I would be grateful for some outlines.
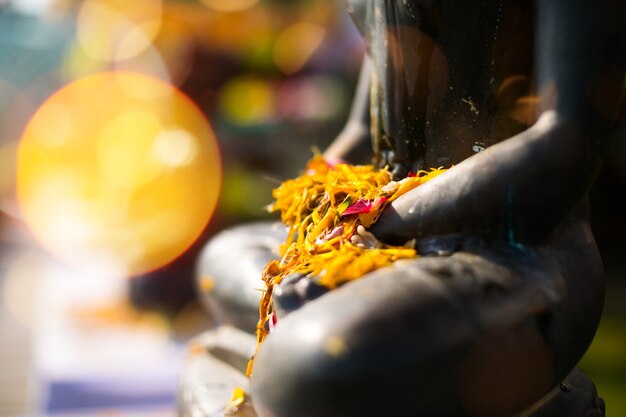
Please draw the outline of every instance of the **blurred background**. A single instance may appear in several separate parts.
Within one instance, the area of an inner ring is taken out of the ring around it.
[[[271,189],[303,167],[315,148],[324,149],[341,129],[348,113],[364,47],[339,0],[0,0],[0,416],[84,416],[95,415],[174,416],[177,377],[188,339],[209,326],[195,299],[192,275],[198,251],[213,234],[233,224],[267,217],[264,207],[271,202]],[[626,280],[626,122],[622,127],[591,195],[593,226],[608,270],[606,311],[595,342],[580,366],[593,377],[608,405],[608,416],[626,416]]]

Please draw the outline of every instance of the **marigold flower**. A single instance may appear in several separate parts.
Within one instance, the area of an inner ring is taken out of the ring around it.
[[[308,162],[304,174],[296,178],[286,181],[273,191],[274,203],[268,208],[273,212],[280,212],[281,219],[289,229],[287,239],[280,249],[281,261],[270,261],[264,270],[262,278],[266,286],[260,301],[260,318],[257,328],[257,349],[268,333],[269,324],[275,319],[272,300],[273,288],[281,282],[283,278],[295,273],[314,276],[320,284],[332,290],[346,282],[357,279],[368,273],[391,264],[398,259],[414,258],[418,255],[410,243],[404,246],[392,246],[380,242],[365,229],[373,225],[386,206],[401,195],[439,175],[446,170],[441,168],[422,171],[396,182],[392,181],[391,173],[386,169],[378,170],[369,165],[329,164],[318,154]],[[252,358],[247,373],[251,374]]]

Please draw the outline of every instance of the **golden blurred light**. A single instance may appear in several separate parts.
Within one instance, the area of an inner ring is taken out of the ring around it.
[[[186,22],[187,16],[182,16],[177,12],[178,8],[170,5],[164,4],[159,21],[158,31],[155,36],[143,34],[136,28],[129,29],[129,33],[134,33],[128,39],[134,38],[138,51],[127,57],[129,48],[133,49],[133,42],[123,41],[120,47],[116,47],[112,43],[116,39],[111,32],[111,39],[104,39],[98,44],[94,39],[95,49],[91,48],[84,38],[96,38],[97,27],[87,26],[85,36],[77,38],[66,48],[66,52],[63,58],[62,69],[63,76],[68,80],[73,80],[87,75],[105,71],[120,71],[139,72],[152,75],[177,85],[181,85],[191,72],[194,55],[195,34]],[[103,36],[107,33],[103,31]],[[144,40],[139,42],[140,38]]]
[[[136,73],[110,72],[88,76],[72,83],[57,92],[40,107],[25,130],[18,149],[18,197],[24,218],[34,234],[50,251],[71,264],[90,267],[96,262],[103,262],[134,275],[157,268],[171,261],[186,250],[204,229],[215,208],[221,181],[219,150],[207,120],[182,92],[158,79]]]
[[[154,46],[159,53],[170,77],[171,82],[176,85],[181,85],[187,78],[192,71],[194,56],[194,51],[196,42],[195,35],[184,17],[176,14],[175,10],[166,9],[164,13],[163,18],[158,36],[154,39]]]
[[[193,161],[197,152],[197,147],[194,138],[188,131],[181,130],[162,131],[155,140],[153,150],[156,158],[166,165],[174,167],[186,165]]]
[[[221,95],[221,108],[227,118],[233,123],[243,125],[250,125],[267,123],[274,117],[276,110],[276,99],[274,90],[268,82],[257,78],[246,76],[232,78],[223,88]]]
[[[235,12],[244,10],[253,6],[257,4],[260,0],[199,0],[204,4],[209,7],[217,11],[222,12]]]
[[[37,118],[33,122],[32,127],[34,136],[43,146],[52,147],[60,146],[68,139],[71,132],[72,124],[71,114],[67,108],[62,104],[51,103],[50,105],[41,108],[40,113]]]
[[[54,71],[40,75],[25,86],[20,87],[14,86],[7,86],[7,83],[0,80],[0,210],[15,218],[20,216],[15,197],[16,193],[16,163],[18,143],[23,131],[41,103],[59,87],[60,81]],[[62,116],[63,109],[53,108],[49,118],[52,123],[62,124],[68,120]],[[45,136],[46,130],[44,127],[41,140],[51,139]]]
[[[0,143],[0,210],[10,215],[16,215],[17,211],[15,207],[13,198],[15,193],[14,185],[15,183],[15,156],[17,149],[17,141],[11,141],[6,143]]]
[[[102,60],[122,60],[130,58],[148,48],[159,31],[161,25],[162,9],[162,0],[85,0],[82,4],[78,15],[77,26],[77,36],[80,43],[86,53],[94,58]]]
[[[279,69],[288,75],[292,74],[300,70],[312,56],[323,41],[326,31],[322,26],[310,23],[302,22],[293,25],[285,29],[278,37],[274,45],[274,50],[273,54],[275,63]]]
[[[63,60],[63,74],[65,78],[71,80],[95,73],[109,70],[145,73],[180,86],[189,74],[193,58],[191,34],[188,29],[172,19],[164,19],[157,37],[148,46],[127,59],[118,59],[116,55],[112,55],[106,60],[94,57],[85,50],[78,41],[68,47]]]

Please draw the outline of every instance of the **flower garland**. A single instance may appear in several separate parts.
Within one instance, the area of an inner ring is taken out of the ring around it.
[[[260,318],[257,328],[257,349],[267,335],[269,324],[276,320],[273,310],[272,291],[285,277],[296,273],[315,276],[320,285],[333,289],[346,282],[357,279],[370,272],[389,265],[399,259],[413,258],[418,255],[410,243],[404,246],[390,246],[379,241],[366,229],[374,224],[385,207],[400,196],[444,172],[442,168],[420,171],[399,181],[392,181],[391,173],[387,169],[377,170],[369,165],[328,164],[319,154],[308,162],[305,173],[297,178],[286,181],[273,191],[274,203],[268,208],[272,212],[280,212],[281,219],[288,228],[287,240],[280,247],[281,259],[270,261],[264,269],[262,278],[265,283],[265,289],[260,300]],[[254,355],[248,364],[247,375],[251,375]]]

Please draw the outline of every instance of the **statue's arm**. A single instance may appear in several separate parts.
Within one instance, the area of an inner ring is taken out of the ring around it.
[[[370,92],[371,64],[369,58],[365,56],[360,73],[355,96],[353,102],[349,118],[345,126],[341,132],[324,153],[324,157],[329,161],[345,160],[351,162],[370,162],[362,155],[371,155],[370,105]]]
[[[590,189],[615,129],[626,62],[624,40],[626,22],[624,2],[617,0],[605,0],[594,2],[586,0],[538,0],[538,80],[544,106],[542,115],[536,124],[527,130],[467,159],[444,174],[404,195],[387,208],[371,231],[383,240],[399,242],[414,238],[460,233],[468,233],[489,238],[503,238],[515,242],[537,242],[545,239],[561,220]]]

